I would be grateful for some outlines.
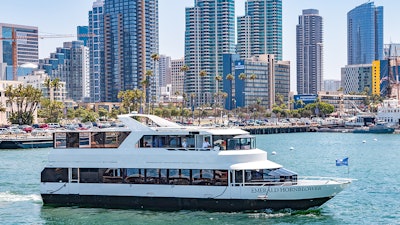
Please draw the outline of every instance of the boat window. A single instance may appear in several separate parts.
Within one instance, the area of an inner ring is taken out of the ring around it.
[[[166,169],[159,169],[160,180],[160,184],[168,184],[168,170]]]
[[[56,133],[55,134],[55,147],[58,148],[66,148],[66,133],[64,132],[58,132]]]
[[[77,132],[68,132],[66,135],[67,148],[79,148],[79,133]]]
[[[250,170],[246,170],[244,171],[245,177],[244,176],[246,185],[247,184],[252,183],[257,183],[266,182],[271,183],[282,184],[282,182],[292,182],[293,184],[297,182],[297,174],[293,172],[283,168],[277,168],[279,169],[275,169],[269,170],[270,169]],[[238,182],[238,177],[236,176],[241,176],[241,174],[235,173],[235,181]]]
[[[215,170],[215,185],[218,186],[226,186],[228,183],[228,171],[226,170]]]
[[[78,183],[79,179],[79,168],[72,168],[71,171],[71,183]]]
[[[105,132],[92,132],[91,137],[91,147],[94,148],[104,148],[105,140]]]
[[[163,147],[164,144],[162,143],[165,143],[165,137],[163,136],[154,136],[153,141],[153,142],[152,146],[155,147]]]
[[[145,170],[144,169],[128,168],[126,171],[127,177],[125,179],[126,182],[129,183],[144,183]]]
[[[150,184],[154,184],[159,183],[159,173],[158,169],[146,169],[145,182],[145,183]]]
[[[80,171],[80,183],[98,183],[101,181],[101,177],[99,171],[99,169],[95,168],[81,168]]]
[[[123,182],[123,178],[122,176],[123,172],[122,169],[112,168],[108,168],[110,169],[105,170],[103,174],[103,182],[106,183],[121,183]]]
[[[41,174],[41,182],[68,182],[68,176],[71,183],[116,183],[139,184],[159,184],[182,185],[203,185],[226,186],[228,185],[228,170],[193,169],[195,170],[187,169],[152,169],[122,168],[45,168]],[[240,180],[239,176],[235,177]]]
[[[227,150],[243,150],[254,149],[255,147],[255,141],[254,137],[245,137],[241,138],[236,138],[228,139],[228,141]]]
[[[236,170],[235,173],[235,183],[239,184],[243,183],[243,171],[241,170]]]
[[[142,139],[141,140],[140,147],[152,147],[153,139],[153,137],[149,135],[144,135]]]
[[[214,135],[213,138],[213,146],[218,146],[220,150],[227,150],[227,140],[231,137],[226,136]]]
[[[68,182],[68,168],[45,168],[41,173],[41,182]]]
[[[79,147],[81,148],[90,147],[90,133],[86,132],[82,132],[80,133],[79,134]]]

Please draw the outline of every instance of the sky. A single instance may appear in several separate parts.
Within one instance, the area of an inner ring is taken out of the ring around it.
[[[324,28],[324,79],[333,79],[340,80],[340,68],[345,66],[347,62],[347,12],[360,5],[369,1],[366,0],[283,0],[283,60],[291,61],[291,90],[295,90],[296,58],[296,26],[303,9],[317,9],[323,18]],[[34,26],[38,26],[40,35],[55,34],[76,34],[76,26],[88,24],[88,12],[92,7],[94,0],[2,0],[0,4],[0,23],[7,23]],[[159,14],[160,54],[170,56],[174,59],[182,58],[184,53],[185,8],[194,6],[194,0],[159,0]],[[398,31],[397,16],[400,10],[400,0],[375,0],[375,6],[384,6],[384,44],[400,43],[400,35]],[[61,47],[63,42],[73,40],[70,38],[47,38],[39,40],[39,58],[45,58],[58,47]],[[235,0],[236,17],[244,15],[245,0]]]

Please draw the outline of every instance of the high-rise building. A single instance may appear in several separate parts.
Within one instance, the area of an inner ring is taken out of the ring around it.
[[[319,11],[315,9],[307,9],[303,10],[303,14],[299,16],[299,23],[296,27],[296,39],[297,79],[297,90],[298,94],[316,94],[323,89],[323,20],[319,13]]]
[[[65,82],[67,94],[67,98],[76,101],[81,102],[88,98],[90,93],[89,88],[89,59],[88,48],[84,46],[83,41],[73,41],[71,42],[64,42],[63,47],[57,48],[55,53],[51,53],[49,58],[42,59],[39,64],[39,68],[45,70],[49,76],[51,80],[59,78],[61,82]]]
[[[247,0],[245,4],[245,16],[238,17],[238,21],[237,28],[238,32],[237,39],[237,53],[243,58],[248,58],[255,55],[270,54],[274,54],[276,60],[282,60],[282,0]]]
[[[104,24],[103,18],[104,10],[104,0],[98,0],[93,3],[92,9],[88,15],[89,24],[88,29],[88,33],[93,35],[88,38],[90,66],[89,72],[90,74],[90,102],[101,102],[101,96],[102,84],[104,84],[104,34],[103,36]]]
[[[29,26],[21,25],[0,23],[0,36],[3,40],[0,41],[0,78],[6,78],[5,70],[6,72],[5,66],[12,66],[14,61],[13,58],[13,43],[15,38],[15,50],[16,52],[15,61],[16,59],[15,66],[19,66],[28,63],[32,63],[37,64],[39,59],[38,52],[38,28],[33,26]],[[12,76],[6,76],[11,78]]]
[[[327,79],[329,80],[324,80],[324,91],[338,91],[340,89],[341,85],[341,81],[339,80]]]
[[[180,69],[184,66],[184,60],[183,58],[181,59],[175,59],[171,60],[171,93],[172,95],[176,95],[176,93],[180,93],[178,95],[182,96],[182,95],[184,91],[184,86],[185,72]]]
[[[159,66],[158,70],[159,78],[159,87],[164,87],[168,84],[171,84],[171,58],[170,56],[160,55],[159,58]]]
[[[372,88],[372,75],[373,73],[372,64],[359,64],[357,65],[346,65],[345,67],[341,68],[341,84],[343,88],[343,92],[344,94],[355,93],[359,93],[363,92],[367,87],[371,92]]]
[[[383,6],[375,6],[373,2],[367,2],[349,11],[347,15],[347,33],[348,31],[347,43],[348,65],[361,64],[371,64],[375,60],[379,60],[383,59],[384,50],[383,49]]]
[[[235,19],[235,0],[195,0],[195,7],[186,8],[185,47],[185,64],[190,68],[186,73],[184,88],[185,92],[188,96],[195,96],[194,102],[196,106],[213,103],[214,101],[214,95],[218,90],[220,91],[222,86],[221,82],[217,82],[215,78],[216,75],[222,76],[222,54],[233,54],[235,51],[235,33],[234,29]]]
[[[153,85],[158,78],[157,70],[153,61],[151,55],[159,52],[158,25],[158,0],[145,0],[141,1],[123,0],[104,0],[104,6],[103,23],[104,31],[104,72],[101,78],[101,100],[109,102],[118,102],[117,94],[121,91],[129,90],[137,88],[141,88],[143,79],[145,80],[145,72],[149,70],[153,70],[153,76],[150,76],[149,91],[147,96],[153,98],[156,92],[156,87]]]
[[[240,59],[237,54],[224,54],[224,81],[224,90],[228,95],[225,104],[225,108],[230,110],[239,107],[247,107],[256,104],[272,110],[272,108],[275,103],[275,97],[277,94],[282,95],[285,102],[288,102],[290,89],[290,61],[276,61],[273,54],[269,55],[264,55],[254,56],[250,58]],[[229,74],[233,75],[234,79],[228,81],[225,77]],[[245,79],[240,78],[241,74],[247,75]]]

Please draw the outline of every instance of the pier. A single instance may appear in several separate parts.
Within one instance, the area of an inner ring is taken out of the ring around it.
[[[303,125],[301,126],[251,126],[243,127],[242,129],[247,131],[254,135],[259,134],[269,134],[288,133],[309,132],[315,132],[318,130],[314,127]]]

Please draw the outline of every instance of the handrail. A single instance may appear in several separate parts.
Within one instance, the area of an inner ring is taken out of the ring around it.
[[[212,148],[200,148],[188,147],[187,148],[181,147],[176,147],[170,148],[172,147],[167,147],[165,148],[169,151],[218,151],[220,150],[216,150]]]

